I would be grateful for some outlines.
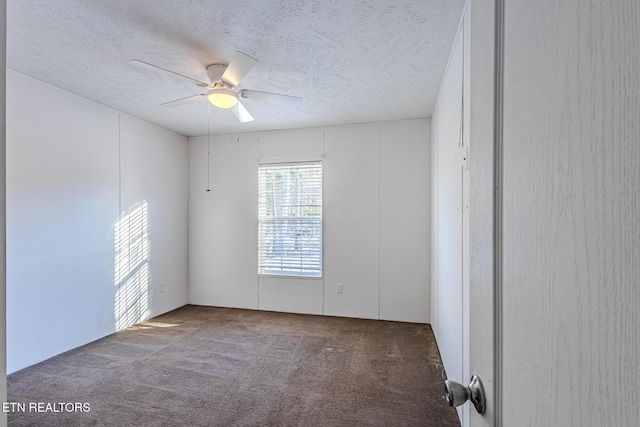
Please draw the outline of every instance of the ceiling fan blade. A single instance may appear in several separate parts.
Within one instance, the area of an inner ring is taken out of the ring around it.
[[[170,101],[160,104],[162,106],[172,107],[181,105],[201,99],[204,99],[205,94],[196,94],[198,95],[194,95]]]
[[[242,104],[243,103],[238,102],[236,105],[236,108],[232,108],[233,111],[236,116],[241,123],[246,123],[254,120],[254,119],[251,115]]]
[[[143,61],[137,60],[132,60],[128,63],[150,70],[176,78],[181,79],[201,87],[208,87],[208,84],[181,74],[165,69]]]
[[[244,76],[254,67],[257,62],[255,59],[237,50],[232,60],[227,67],[221,78],[222,81],[234,87],[238,85]]]
[[[270,102],[277,102],[286,104],[292,106],[298,106],[303,103],[303,99],[299,97],[291,96],[260,91],[243,89],[239,93],[241,98],[261,101]]]

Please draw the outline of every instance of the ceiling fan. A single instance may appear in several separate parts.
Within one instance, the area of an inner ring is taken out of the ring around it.
[[[212,64],[207,67],[207,73],[210,83],[206,83],[140,60],[130,60],[130,64],[177,78],[207,89],[207,92],[163,103],[162,106],[173,106],[192,101],[205,97],[214,106],[225,109],[231,109],[241,123],[246,123],[255,120],[239,100],[242,99],[284,103],[294,106],[301,104],[303,100],[298,97],[246,89],[237,89],[240,82],[250,71],[258,61],[244,53],[237,51],[229,64]]]

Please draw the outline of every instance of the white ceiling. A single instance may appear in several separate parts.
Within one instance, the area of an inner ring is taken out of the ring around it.
[[[304,104],[297,108],[252,100],[242,102],[256,120],[240,125],[231,111],[212,109],[211,132],[217,134],[382,121],[430,116],[462,13],[463,0],[93,0],[7,0],[7,67],[187,136],[207,134],[207,105],[204,101],[163,108],[161,103],[202,92],[202,88],[128,64],[131,59],[141,60],[207,82],[206,66],[215,63],[228,63],[236,50],[257,58],[258,63],[242,81],[240,87],[303,97]]]

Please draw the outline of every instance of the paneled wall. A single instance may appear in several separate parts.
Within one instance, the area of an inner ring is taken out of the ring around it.
[[[196,304],[418,322],[429,322],[429,245],[430,125],[427,119],[384,123],[249,134],[240,135],[239,141],[230,136],[189,138],[190,223],[189,260],[190,302]],[[324,275],[322,279],[310,279],[259,277],[257,273],[257,167],[260,161],[297,161],[323,159],[323,179]],[[337,294],[337,283],[343,284],[344,293]]]
[[[469,244],[469,173],[468,160],[469,140],[468,77],[469,36],[468,31],[469,11],[467,7],[454,44],[432,117],[432,177],[432,234],[432,324],[448,379],[464,383],[468,378],[468,300],[469,262],[468,254]],[[468,406],[457,408],[463,425],[467,425]]]
[[[327,156],[324,169],[325,175],[324,183],[325,217],[325,314],[367,318],[379,318],[380,302],[379,284],[380,270],[379,258],[380,246],[380,213],[378,208],[380,204],[380,146],[378,126],[331,128],[325,131]],[[342,283],[345,289],[344,294],[336,294],[336,283]]]
[[[186,138],[141,121],[13,71],[7,70],[7,371],[12,372],[109,334],[136,321],[166,312],[187,303],[187,149]]]

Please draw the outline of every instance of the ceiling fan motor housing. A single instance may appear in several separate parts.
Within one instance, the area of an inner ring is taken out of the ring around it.
[[[207,74],[211,84],[214,88],[216,83],[222,83],[222,76],[227,68],[227,65],[221,64],[212,64],[207,67]]]
[[[229,84],[222,80],[222,76],[227,68],[227,65],[219,64],[212,64],[207,67],[207,73],[211,83],[211,89],[207,92],[206,97],[210,103],[219,108],[230,108],[236,105],[239,96],[234,92]]]

